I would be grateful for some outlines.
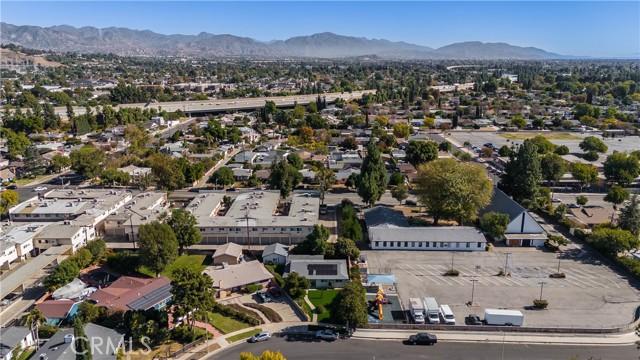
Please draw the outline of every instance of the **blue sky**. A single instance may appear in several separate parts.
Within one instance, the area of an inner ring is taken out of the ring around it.
[[[586,1],[499,1],[495,2],[475,1],[422,2],[350,1],[335,2],[325,1],[262,1],[258,2],[238,1],[230,2],[208,1],[183,2],[163,1],[69,1],[0,1],[0,21],[20,25],[33,25],[44,26],[61,25],[107,27],[112,26],[154,31],[165,34],[197,34],[203,31],[216,34],[231,34],[266,41],[327,31],[345,35],[387,39],[434,47],[465,41],[504,42],[520,46],[531,46],[566,55],[623,56],[640,54],[640,1],[612,2]]]

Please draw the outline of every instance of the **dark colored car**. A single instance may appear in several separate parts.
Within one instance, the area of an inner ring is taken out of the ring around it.
[[[410,206],[417,206],[417,202],[414,200],[405,200],[405,205]]]
[[[412,345],[433,345],[437,343],[437,338],[435,335],[427,333],[418,333],[414,335],[411,335],[409,338],[408,343]]]
[[[231,192],[237,191],[236,190],[236,188],[234,187],[230,187],[225,190]]]
[[[468,325],[482,325],[482,322],[479,316],[473,314],[469,314],[465,319],[465,323]]]
[[[7,189],[13,189],[11,190],[16,189],[19,187],[15,184],[10,184],[12,185],[7,186]]]

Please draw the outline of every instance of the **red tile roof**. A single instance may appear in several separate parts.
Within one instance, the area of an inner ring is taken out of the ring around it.
[[[126,311],[131,309],[127,305],[133,301],[148,294],[157,289],[171,283],[170,279],[166,277],[150,278],[140,278],[124,276],[113,282],[110,286],[100,289],[89,296],[89,298],[95,300],[98,306],[103,306],[108,308]]]
[[[47,318],[63,319],[66,318],[71,309],[76,302],[69,300],[48,300],[43,302],[36,305],[36,308],[41,311],[44,317]]]

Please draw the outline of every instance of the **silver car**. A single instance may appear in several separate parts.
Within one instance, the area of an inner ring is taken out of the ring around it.
[[[267,341],[271,338],[271,336],[269,332],[261,332],[252,336],[249,340],[249,342],[254,343],[258,342]]]

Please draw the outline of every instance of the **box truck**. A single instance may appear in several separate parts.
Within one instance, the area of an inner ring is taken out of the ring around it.
[[[418,298],[410,298],[409,310],[414,322],[419,324],[423,324],[425,323],[423,302]]]
[[[423,299],[425,313],[425,317],[428,322],[434,324],[440,324],[440,319],[439,314],[440,310],[435,298],[431,297],[427,297]]]
[[[516,310],[494,309],[485,309],[484,320],[487,325],[495,325],[518,326],[523,326],[524,316],[521,312]]]

